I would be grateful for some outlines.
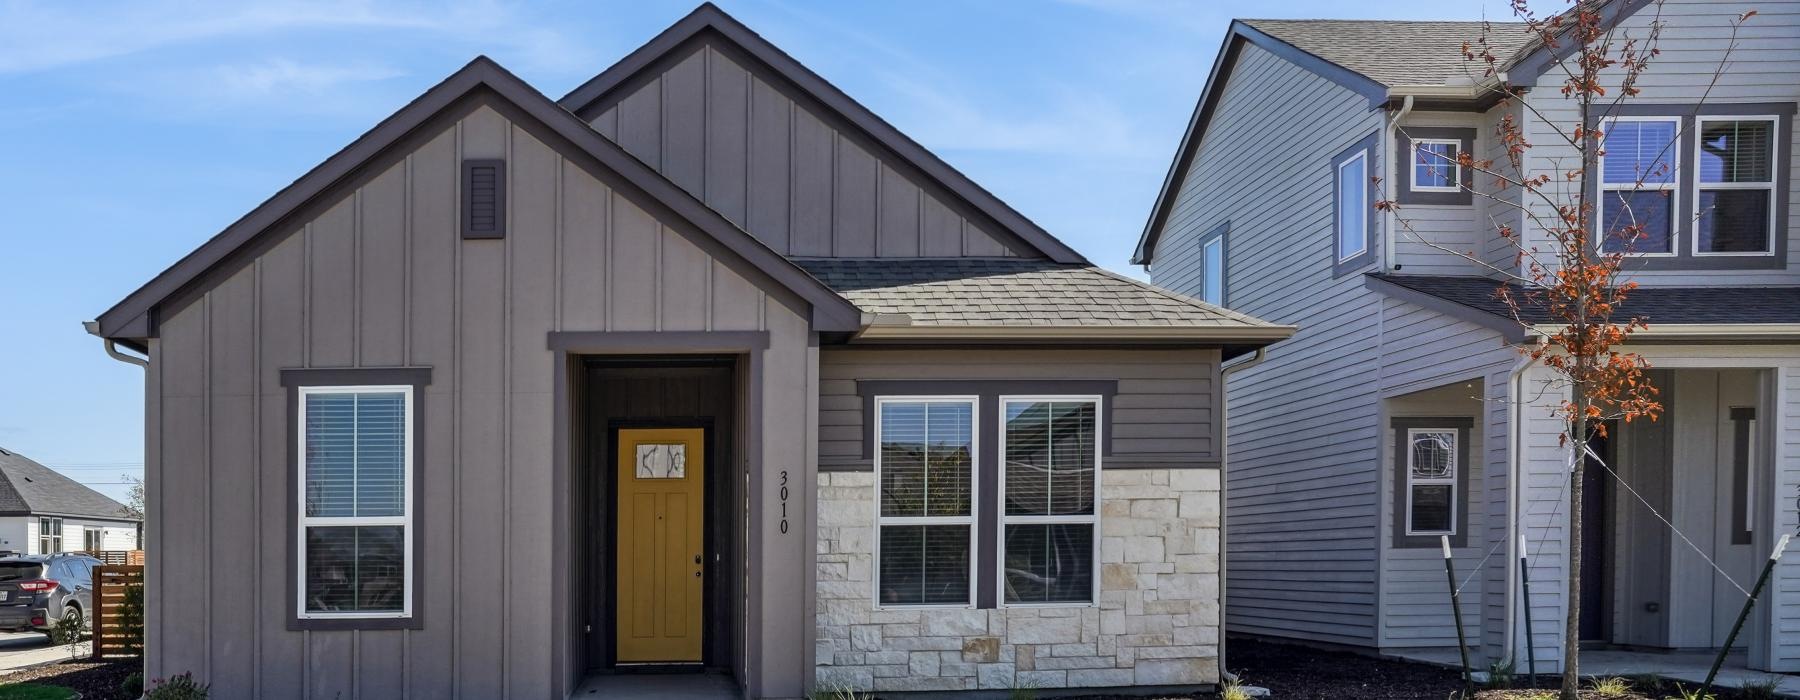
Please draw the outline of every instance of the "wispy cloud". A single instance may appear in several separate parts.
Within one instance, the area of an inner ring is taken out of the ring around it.
[[[384,65],[361,63],[337,65],[307,64],[283,57],[252,64],[221,66],[216,69],[221,88],[245,96],[265,96],[273,94],[298,92],[316,94],[323,93],[346,83],[378,81],[404,75],[404,71]]]

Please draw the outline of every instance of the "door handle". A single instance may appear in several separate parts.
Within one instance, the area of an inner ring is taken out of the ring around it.
[[[698,565],[702,564],[702,555],[696,554],[694,557],[694,564]]]

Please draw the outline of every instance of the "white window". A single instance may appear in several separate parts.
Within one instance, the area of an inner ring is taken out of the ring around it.
[[[1602,147],[1598,162],[1601,174],[1600,197],[1595,228],[1601,232],[1600,244],[1606,252],[1623,252],[1640,255],[1671,255],[1675,252],[1674,237],[1677,208],[1676,198],[1679,179],[1679,119],[1675,117],[1621,117],[1604,121]]]
[[[1774,251],[1775,212],[1777,119],[1773,117],[1703,117],[1697,117],[1694,160],[1697,170],[1695,201],[1696,209],[1694,251],[1695,255],[1769,255]]]
[[[1414,191],[1429,192],[1456,192],[1460,190],[1460,141],[1453,139],[1413,139],[1413,156],[1410,188]]]
[[[367,386],[325,387],[299,387],[298,444],[299,455],[298,614],[301,618],[400,618],[411,616],[413,563],[412,539],[413,419],[411,386]]]
[[[1407,484],[1406,535],[1454,535],[1456,528],[1456,498],[1458,431],[1454,429],[1432,429],[1408,428],[1405,459]]]
[[[1099,530],[1098,499],[1100,452],[1100,397],[1091,396],[1047,396],[1043,397],[1000,397],[1000,409],[1004,424],[1001,432],[1002,484],[1000,599],[1003,605],[1086,604],[1096,601]]]
[[[63,518],[41,517],[39,521],[38,535],[39,539],[39,554],[46,554],[63,552]]]
[[[97,527],[88,527],[84,529],[84,551],[93,552],[105,551],[105,545],[104,540],[105,530]]]
[[[1223,306],[1225,297],[1224,237],[1220,235],[1205,240],[1202,244],[1202,272],[1201,299],[1207,303]]]
[[[1368,251],[1368,223],[1370,214],[1368,161],[1366,151],[1359,151],[1336,165],[1336,206],[1335,219],[1337,261],[1343,262]]]
[[[975,511],[976,397],[955,397],[876,398],[875,463],[878,492],[876,555],[876,602],[882,606],[910,606],[931,605],[964,607],[972,605]]]

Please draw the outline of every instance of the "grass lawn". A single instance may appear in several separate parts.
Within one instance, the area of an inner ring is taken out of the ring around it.
[[[23,684],[0,686],[0,700],[66,700],[76,697],[75,691],[68,688],[27,683]]]

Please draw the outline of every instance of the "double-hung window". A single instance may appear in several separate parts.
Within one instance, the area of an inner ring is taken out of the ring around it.
[[[1669,255],[1674,253],[1678,194],[1680,120],[1674,117],[1622,117],[1605,121],[1599,167],[1601,173],[1600,200],[1596,225],[1603,251],[1644,255]]]
[[[102,551],[105,549],[104,540],[105,530],[97,527],[88,527],[84,529],[84,539],[85,551],[92,552]]]
[[[39,539],[39,554],[45,554],[58,553],[63,551],[63,519],[52,517],[40,517],[38,531]]]
[[[1775,146],[1778,121],[1773,117],[1701,117],[1697,118],[1694,160],[1697,169],[1694,255],[1766,255],[1774,250],[1774,224],[1776,193]]]
[[[975,522],[976,397],[907,397],[876,399],[875,458],[878,488],[876,601],[883,606],[939,605],[972,606],[973,548]]]
[[[1002,512],[1001,601],[1007,605],[1090,603],[1095,600],[1098,529],[1098,481],[1100,461],[1100,397],[1051,396],[1047,397],[1001,397]]]
[[[1458,463],[1457,429],[1408,428],[1406,432],[1404,461],[1406,481],[1406,535],[1447,535],[1456,533],[1456,491]]]
[[[298,388],[298,577],[298,617],[305,619],[358,618],[404,618],[412,615],[413,540],[412,536],[414,447],[413,443],[413,386],[303,386]]]
[[[1343,262],[1368,252],[1369,194],[1369,164],[1366,150],[1358,150],[1353,154],[1337,163],[1335,180],[1336,196],[1335,226],[1336,232],[1336,261]]]
[[[1462,168],[1459,161],[1461,141],[1457,139],[1420,138],[1413,140],[1410,187],[1415,191],[1430,192],[1458,192],[1461,186],[1460,177]]]

